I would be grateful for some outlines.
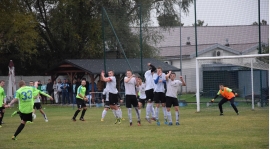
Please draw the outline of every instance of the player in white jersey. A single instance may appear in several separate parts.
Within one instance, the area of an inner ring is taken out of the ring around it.
[[[104,102],[104,109],[102,113],[101,121],[104,121],[104,119],[107,113],[108,109],[110,109],[109,100],[109,93],[107,89],[105,88],[103,91],[102,96],[103,94],[102,99],[103,104]],[[123,121],[124,119],[122,117],[122,112],[120,106],[120,104],[118,104],[118,105],[120,112],[120,117]],[[116,110],[112,109],[114,115],[116,118],[115,112],[115,111]],[[120,98],[120,102],[122,102],[121,98]],[[118,93],[118,97],[120,97],[120,96]]]
[[[116,79],[114,75],[114,73],[111,69],[109,72],[108,70],[108,77],[103,76],[105,75],[104,71],[101,72],[101,80],[104,80],[102,81],[107,82],[106,87],[109,93],[109,104],[111,109],[114,110],[115,110],[116,119],[116,123],[121,124],[121,123],[120,111],[117,105],[118,101],[118,90],[116,88]]]
[[[166,77],[165,73],[162,72],[162,68],[158,66],[156,75],[153,75],[154,81],[156,85],[155,84],[154,93],[154,100],[156,104],[156,108],[155,111],[156,115],[157,125],[160,126],[159,117],[159,109],[161,103],[162,107],[162,108],[164,116],[165,124],[167,124],[167,114],[165,105],[166,101],[165,94],[165,87],[164,87],[166,83]]]
[[[143,83],[141,77],[138,77],[137,80],[136,89],[138,96],[139,94],[138,107],[139,113],[141,116],[141,108],[144,103],[145,103],[146,99],[145,88],[146,86],[144,82]],[[150,119],[149,120],[151,123]],[[146,120],[148,120],[147,118]]]
[[[39,95],[33,98],[35,98],[33,107],[33,111],[32,115],[34,119],[36,118],[35,109],[39,110],[40,112],[43,116],[45,120],[45,122],[48,122],[48,119],[45,113],[42,109],[40,98],[41,98],[39,94],[37,94]],[[35,84],[35,86],[34,86],[34,82],[32,81],[30,81],[29,84],[30,85],[28,86],[37,87],[38,84]],[[52,100],[53,98],[47,94],[43,93],[42,94],[47,97],[48,97]]]
[[[149,116],[151,112],[152,116],[152,120],[156,120],[155,117],[155,111],[153,107],[154,95],[154,86],[155,86],[154,82],[153,75],[156,70],[156,67],[150,63],[146,64],[149,66],[149,70],[146,71],[144,75],[145,77],[145,83],[146,85],[145,90],[147,102],[146,111],[146,119],[150,124],[151,122],[151,120]]]
[[[169,122],[168,125],[173,125],[172,120],[171,112],[170,109],[172,105],[174,106],[175,110],[176,121],[176,125],[180,125],[179,120],[179,105],[177,97],[177,93],[179,86],[186,86],[186,84],[183,79],[181,75],[180,78],[180,80],[175,80],[176,74],[173,72],[169,71],[169,72],[166,76],[166,84],[167,86],[166,99],[167,117]]]
[[[137,101],[135,88],[136,84],[136,80],[135,75],[134,76],[130,70],[127,70],[126,73],[126,77],[124,79],[125,90],[126,100],[126,108],[128,108],[128,114],[130,125],[131,127],[132,125],[132,114],[131,110],[132,106],[133,106],[136,112],[137,118],[137,122],[139,127],[141,125],[140,116],[138,109],[138,101]]]

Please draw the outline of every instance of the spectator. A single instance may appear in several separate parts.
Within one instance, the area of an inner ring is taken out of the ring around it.
[[[69,79],[67,79],[67,82],[69,86],[68,88],[68,92],[69,96],[67,97],[69,97],[68,99],[69,103],[68,101],[69,104],[73,103],[73,94],[72,90],[73,88],[71,83]]]
[[[92,101],[91,101],[93,104],[98,101],[98,97],[97,99],[98,95],[97,93],[93,93],[91,94],[91,92],[97,92],[97,85],[94,81],[94,88],[92,91],[92,82],[90,82],[89,85],[89,94],[94,95],[93,96]]]
[[[53,86],[54,98],[55,102],[53,102],[57,104],[58,102],[58,95],[57,84],[55,80]]]
[[[55,98],[53,97],[54,93],[53,85],[54,85],[51,80],[52,79],[48,79],[47,88],[46,86],[47,95],[48,93],[51,97]],[[51,100],[51,105],[53,102],[53,100]]]
[[[73,99],[72,97],[73,104],[76,104],[76,87],[77,81],[75,80],[73,80],[72,88],[72,92],[73,96],[72,95]]]
[[[57,86],[57,90],[58,100],[60,104],[61,102],[61,97],[62,99],[61,95],[62,97],[62,93],[61,84],[62,84],[61,79],[58,79]]]
[[[64,82],[61,84],[62,94],[62,104],[68,104],[70,102],[69,99],[69,95],[68,91],[69,85],[66,78],[65,80],[64,78]]]
[[[97,89],[98,93],[97,94],[99,95],[95,96],[98,98],[98,101],[102,101],[102,94],[104,87],[104,83],[106,83],[102,81],[100,76],[99,79],[97,83]]]

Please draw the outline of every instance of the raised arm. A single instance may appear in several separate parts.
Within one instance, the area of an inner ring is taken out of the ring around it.
[[[148,63],[148,65],[151,69],[151,72],[154,72],[156,69],[156,67],[150,63]]]
[[[186,86],[185,80],[184,82],[182,75],[181,77],[180,75],[180,79],[182,83],[182,86]]]
[[[101,80],[103,80],[105,82],[110,82],[112,80],[109,78],[107,78],[103,75],[105,75],[104,71],[102,71],[100,77],[101,75]]]
[[[171,73],[171,71],[169,71],[166,76],[166,80],[167,82]]]

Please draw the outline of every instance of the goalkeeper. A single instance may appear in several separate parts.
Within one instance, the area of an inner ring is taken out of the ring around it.
[[[224,96],[223,97],[222,99],[218,104],[220,112],[221,117],[223,114],[223,112],[222,105],[228,101],[230,101],[231,105],[235,111],[237,115],[239,115],[238,110],[235,105],[234,102],[235,96],[237,96],[237,93],[236,93],[231,89],[227,87],[223,87],[225,86],[222,84],[221,85],[220,83],[219,88],[220,89],[217,94],[214,98],[214,99],[211,100],[211,102],[215,102],[213,101],[220,95]]]

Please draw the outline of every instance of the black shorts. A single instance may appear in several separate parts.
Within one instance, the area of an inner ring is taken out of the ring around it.
[[[154,99],[155,103],[166,103],[166,100],[165,93],[161,92],[155,92],[154,95]]]
[[[83,99],[77,98],[76,99],[77,106],[79,109],[82,108],[86,107],[85,101]]]
[[[104,104],[104,108],[110,108],[110,106],[109,101],[105,101]]]
[[[138,103],[139,102],[143,104],[145,104],[146,99],[139,99]]]
[[[37,109],[38,110],[42,108],[41,103],[34,103],[33,109]]]
[[[117,105],[118,101],[118,94],[109,93],[109,104],[112,105]]]
[[[138,102],[136,96],[137,95],[126,95],[126,108],[131,108],[131,104],[133,107],[138,107]]]
[[[166,107],[168,107],[168,108],[172,106],[172,104],[175,108],[175,106],[179,106],[178,99],[173,97],[170,97],[166,96]]]
[[[0,107],[0,113],[1,115],[3,111],[3,107]]]
[[[154,101],[154,90],[152,89],[148,90],[146,90],[145,92],[146,94],[146,98],[148,102],[150,99],[151,102]]]
[[[32,113],[24,114],[26,113],[21,113],[20,116],[22,120],[26,122],[27,121],[32,121]]]

